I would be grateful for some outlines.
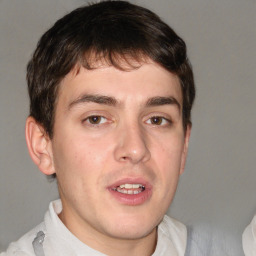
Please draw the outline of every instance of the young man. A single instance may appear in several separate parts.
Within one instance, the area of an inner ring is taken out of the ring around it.
[[[57,177],[60,200],[52,202],[43,222],[16,242],[11,244],[4,255],[112,255],[146,255],[184,255],[186,246],[186,227],[165,214],[173,199],[180,175],[184,169],[191,127],[190,115],[195,93],[192,70],[187,57],[185,44],[181,38],[151,11],[124,1],[107,1],[77,9],[61,19],[48,31],[43,35],[28,66],[27,76],[30,99],[30,114],[26,123],[26,138],[30,155],[42,173]]]

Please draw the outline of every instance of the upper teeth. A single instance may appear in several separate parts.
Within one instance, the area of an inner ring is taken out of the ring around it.
[[[143,185],[139,184],[123,184],[119,186],[121,188],[130,189],[134,188],[132,189],[137,189],[141,187],[143,187]]]

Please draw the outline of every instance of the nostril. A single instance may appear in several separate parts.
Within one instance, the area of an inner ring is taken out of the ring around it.
[[[114,151],[115,159],[124,163],[131,162],[134,164],[139,162],[142,161],[148,161],[149,158],[150,160],[150,154],[148,146],[146,142],[145,136],[142,136],[139,132],[135,132],[131,133],[125,132],[127,133],[122,133],[122,135],[118,138],[117,142],[118,142],[116,146]]]

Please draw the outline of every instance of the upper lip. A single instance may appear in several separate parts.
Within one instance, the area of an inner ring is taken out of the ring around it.
[[[108,189],[112,189],[117,187],[123,184],[140,184],[146,188],[144,189],[150,189],[152,188],[152,184],[144,178],[138,177],[137,178],[133,177],[125,177],[127,178],[122,178],[116,181],[112,184],[109,187],[108,185]]]

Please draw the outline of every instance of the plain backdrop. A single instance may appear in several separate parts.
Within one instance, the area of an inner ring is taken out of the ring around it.
[[[224,251],[222,255],[242,255],[241,234],[256,212],[256,172],[255,168],[256,150],[256,84],[256,0],[218,0],[214,1],[200,0],[137,0],[132,2],[150,8],[166,21],[187,43],[189,57],[193,65],[197,90],[197,96],[192,114],[193,126],[186,169],[181,178],[175,199],[168,213],[199,233],[199,239],[206,239]],[[6,249],[7,245],[41,222],[51,200],[58,198],[56,182],[50,183],[37,169],[28,156],[24,134],[24,128],[29,106],[25,77],[26,66],[40,36],[59,18],[74,8],[87,2],[80,0],[0,0],[0,251]]]

